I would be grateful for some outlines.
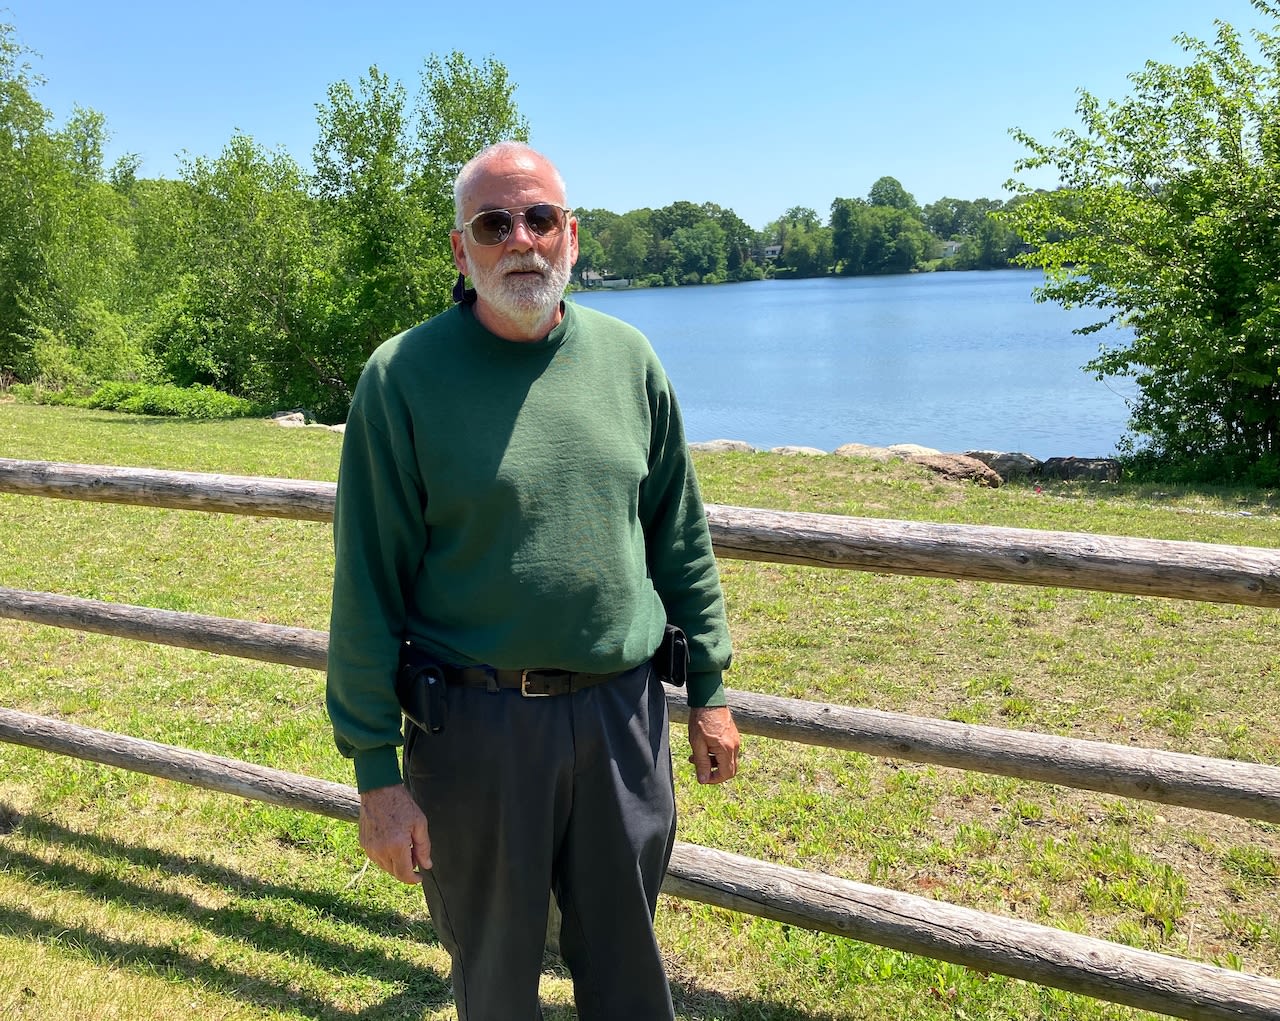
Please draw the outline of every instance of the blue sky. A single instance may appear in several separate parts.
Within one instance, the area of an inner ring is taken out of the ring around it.
[[[426,56],[460,50],[477,63],[490,55],[507,66],[534,143],[559,164],[573,205],[623,211],[681,200],[718,202],[758,228],[793,205],[814,207],[824,219],[835,197],[864,196],[879,176],[895,176],[923,204],[941,197],[1000,197],[1021,149],[1007,134],[1016,125],[1040,139],[1075,124],[1076,89],[1084,87],[1103,98],[1124,96],[1129,75],[1149,59],[1181,61],[1175,33],[1212,38],[1216,16],[1243,30],[1267,24],[1247,0],[1073,0],[1072,4],[961,2],[785,2],[600,4],[437,2],[351,4],[227,0],[208,4],[58,0],[0,0],[0,20],[14,24],[17,39],[37,52],[33,66],[48,80],[38,94],[60,124],[76,103],[104,113],[112,138],[107,158],[137,152],[145,176],[177,176],[180,154],[216,155],[237,129],[308,164],[316,135],[315,108],[335,80],[355,81],[373,64],[414,91]]]

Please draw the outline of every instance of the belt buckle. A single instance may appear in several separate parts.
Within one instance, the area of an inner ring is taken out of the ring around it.
[[[527,686],[530,672],[536,673],[536,670],[522,669],[521,676],[520,691],[523,698],[536,698],[551,697],[552,692],[537,692],[529,691]]]

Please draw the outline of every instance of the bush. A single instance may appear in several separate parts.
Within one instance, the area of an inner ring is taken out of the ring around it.
[[[28,386],[14,386],[13,393],[20,399],[48,405],[66,405],[127,413],[186,418],[202,420],[244,417],[261,413],[251,402],[199,384],[184,388],[168,384],[155,385],[108,381],[87,394],[73,389],[51,390]]]

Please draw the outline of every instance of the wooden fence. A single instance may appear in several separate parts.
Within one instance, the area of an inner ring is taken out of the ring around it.
[[[1280,981],[1173,958],[1010,918],[681,843],[676,848],[664,888],[670,894],[1179,1017],[1198,1019],[1280,1019]],[[719,556],[917,575],[1090,589],[1271,607],[1280,606],[1280,550],[1002,528],[901,522],[708,506],[713,539]],[[1041,781],[1280,823],[1280,768],[1105,744],[734,691],[728,697],[744,733]],[[0,459],[0,492],[322,521],[332,518],[333,484]],[[349,787],[0,708],[0,739],[341,819],[355,820],[359,797]],[[0,588],[0,616],[323,670],[328,636],[320,632]],[[667,693],[671,715],[681,721],[686,712],[680,693]]]

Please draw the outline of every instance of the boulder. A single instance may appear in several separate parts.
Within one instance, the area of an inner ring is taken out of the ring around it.
[[[826,456],[828,452],[819,448],[804,446],[785,445],[771,448],[770,452],[776,454],[791,456]]]
[[[847,457],[865,458],[880,461],[886,461],[892,459],[894,455],[886,447],[871,446],[858,443],[848,443],[838,447],[832,452],[836,455]]]
[[[981,461],[993,470],[1006,482],[1016,478],[1036,475],[1042,462],[1031,455],[1020,452],[1005,452],[981,450],[965,451],[965,456]]]
[[[908,462],[921,465],[937,473],[949,481],[973,482],[992,488],[998,488],[1005,482],[1000,475],[980,460],[959,454],[918,454],[905,457]]]
[[[1038,474],[1042,478],[1075,481],[1119,482],[1121,475],[1121,465],[1117,460],[1109,458],[1054,457],[1045,460],[1040,466]]]
[[[718,439],[710,441],[701,441],[688,444],[690,450],[715,453],[732,452],[757,453],[757,449],[744,441],[725,439]]]
[[[887,449],[892,455],[906,458],[915,455],[936,455],[941,454],[941,451],[916,444],[907,443],[891,444]]]
[[[295,428],[305,427],[307,423],[303,412],[299,411],[283,412],[274,414],[271,418],[274,423],[282,427]]]

